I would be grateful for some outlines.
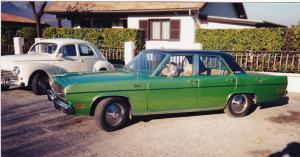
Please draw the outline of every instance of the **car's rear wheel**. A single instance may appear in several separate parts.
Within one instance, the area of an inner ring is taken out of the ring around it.
[[[47,90],[49,87],[49,78],[47,74],[43,73],[36,73],[33,77],[31,87],[34,94],[39,95],[46,94]]]
[[[229,115],[235,117],[242,117],[247,115],[251,106],[253,106],[254,103],[253,102],[251,95],[245,94],[236,94],[232,96],[231,96],[224,111]]]
[[[129,119],[129,106],[127,102],[121,98],[115,97],[109,97],[99,102],[96,107],[95,111],[94,118],[98,127],[106,131],[114,131],[124,127],[128,121]]]

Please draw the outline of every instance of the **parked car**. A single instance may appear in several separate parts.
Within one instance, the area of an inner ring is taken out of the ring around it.
[[[217,110],[224,109],[230,116],[241,117],[247,115],[251,107],[256,103],[260,103],[275,100],[285,96],[287,84],[287,77],[283,76],[276,76],[257,74],[248,74],[238,65],[230,55],[222,52],[203,51],[159,50],[145,50],[138,54],[123,70],[113,72],[82,74],[73,74],[59,75],[52,78],[51,83],[52,90],[48,90],[48,99],[54,102],[55,108],[63,111],[68,114],[85,115],[93,115],[98,126],[107,131],[111,131],[122,128],[129,119],[133,116],[158,114]]]
[[[5,56],[1,56],[1,88],[5,90],[6,89],[13,85],[18,86],[29,86],[35,94],[46,94],[46,90],[48,85],[48,80],[49,76],[56,74],[68,72],[80,72],[105,71],[110,71],[114,69],[113,65],[108,62],[98,48],[94,45],[89,42],[81,40],[73,39],[43,39],[34,44],[29,50],[28,54],[16,55]]]

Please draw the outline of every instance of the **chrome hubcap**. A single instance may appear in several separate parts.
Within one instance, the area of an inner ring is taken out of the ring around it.
[[[244,112],[247,106],[247,99],[245,95],[235,95],[232,99],[231,104],[233,111],[237,113],[241,113]]]
[[[111,126],[115,126],[119,124],[122,120],[123,118],[123,114],[124,114],[120,105],[121,104],[113,103],[107,106],[105,116],[107,124]]]

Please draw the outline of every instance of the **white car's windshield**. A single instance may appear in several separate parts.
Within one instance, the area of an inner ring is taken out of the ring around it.
[[[57,47],[57,45],[53,43],[39,43],[35,45],[31,48],[30,53],[45,53],[52,54],[56,51]]]
[[[134,58],[132,62],[125,66],[126,69],[132,70],[139,73],[152,74],[154,71],[159,65],[164,58],[165,58],[166,54],[157,52],[142,52]]]

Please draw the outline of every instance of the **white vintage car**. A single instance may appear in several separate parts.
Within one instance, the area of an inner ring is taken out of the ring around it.
[[[110,71],[114,69],[113,65],[107,61],[103,55],[97,47],[89,42],[81,40],[73,39],[42,39],[34,44],[29,50],[28,54],[16,55],[5,56],[1,56],[1,86],[2,90],[9,89],[10,86],[23,86],[31,88],[35,94],[45,94],[48,87],[49,86],[48,81],[49,76],[61,73],[70,72],[82,72],[105,71]]]

